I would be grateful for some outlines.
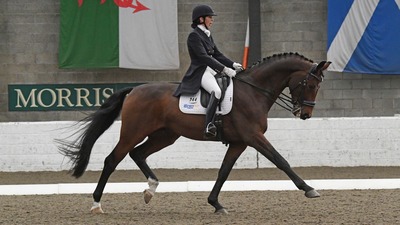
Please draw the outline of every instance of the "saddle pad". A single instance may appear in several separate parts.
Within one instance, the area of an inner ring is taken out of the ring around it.
[[[179,106],[180,110],[184,113],[191,114],[206,114],[206,108],[202,106],[200,97],[201,95],[201,90],[199,90],[196,94],[192,95],[181,95],[179,101]],[[225,93],[225,96],[221,104],[221,109],[220,111],[218,106],[217,108],[217,112],[215,113],[225,115],[229,113],[230,112],[232,108],[233,98],[233,82],[230,82],[230,83]]]

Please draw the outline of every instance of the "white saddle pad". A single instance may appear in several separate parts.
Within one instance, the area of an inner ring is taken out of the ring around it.
[[[206,108],[201,105],[201,90],[199,90],[196,94],[192,95],[182,95],[180,96],[179,105],[180,110],[184,113],[191,114],[206,114]],[[218,106],[217,109],[217,114],[221,114],[224,115],[228,114],[231,110],[232,109],[233,97],[233,84],[232,79],[226,91],[225,96],[221,104],[221,109],[220,111]]]

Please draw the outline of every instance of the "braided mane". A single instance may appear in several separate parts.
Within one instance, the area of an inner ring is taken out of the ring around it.
[[[300,54],[296,52],[295,53],[291,52],[286,52],[284,53],[274,54],[271,56],[266,57],[259,61],[254,63],[250,66],[247,68],[251,68],[267,61],[289,57],[298,57],[306,61],[313,63],[313,61]]]

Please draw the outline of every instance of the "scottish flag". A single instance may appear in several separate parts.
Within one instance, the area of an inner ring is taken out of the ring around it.
[[[400,0],[328,0],[328,48],[327,59],[333,62],[329,68],[329,71],[362,73],[371,74],[400,74]]]

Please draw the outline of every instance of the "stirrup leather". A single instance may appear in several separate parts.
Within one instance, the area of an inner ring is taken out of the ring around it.
[[[215,115],[219,100],[216,98],[214,92],[211,92],[210,96],[210,100],[207,107],[206,117],[205,124],[205,136],[208,137],[216,137],[217,133],[217,128],[214,124],[215,119]]]

